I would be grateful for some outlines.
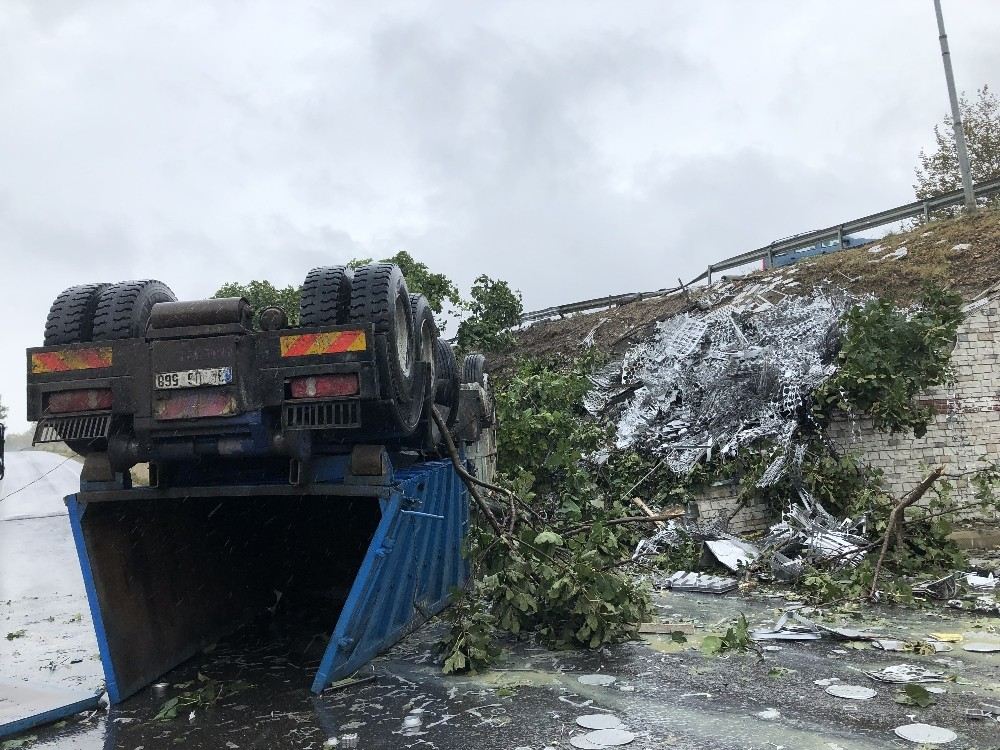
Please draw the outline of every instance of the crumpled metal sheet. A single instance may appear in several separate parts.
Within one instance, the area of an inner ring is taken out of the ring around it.
[[[826,563],[836,568],[857,566],[864,557],[868,541],[863,534],[866,518],[839,520],[827,512],[823,506],[805,490],[799,490],[799,501],[792,504],[782,517],[782,521],[772,526],[767,536],[759,542],[760,548],[772,551],[772,571],[779,580],[794,580],[800,576],[806,563]]]
[[[774,289],[774,285],[751,285],[735,298],[715,300],[720,304],[707,312],[682,313],[658,324],[653,337],[628,351],[620,363],[613,363],[597,374],[584,405],[592,413],[615,421],[617,448],[636,448],[660,457],[673,472],[685,475],[714,448],[729,457],[753,443],[766,438],[784,448],[761,480],[763,487],[777,482],[795,457],[794,437],[802,420],[808,419],[809,394],[835,371],[833,361],[840,317],[854,299],[848,295],[817,292],[807,297],[785,297],[774,304],[760,296]]]

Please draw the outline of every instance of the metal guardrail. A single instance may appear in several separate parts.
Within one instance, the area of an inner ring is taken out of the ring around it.
[[[770,260],[773,256],[826,241],[836,240],[842,245],[845,236],[915,217],[922,216],[929,221],[931,212],[938,209],[964,203],[964,192],[960,189],[939,196],[903,205],[826,228],[796,235],[776,241],[764,247],[749,251],[709,265],[706,270],[686,284],[675,287],[648,292],[629,293],[596,298],[579,302],[555,306],[523,314],[521,320],[523,324],[547,318],[606,308],[645,299],[667,295],[704,280],[711,285],[713,273],[729,270],[760,260]],[[974,188],[976,199],[1000,193],[1000,179],[982,182]]]

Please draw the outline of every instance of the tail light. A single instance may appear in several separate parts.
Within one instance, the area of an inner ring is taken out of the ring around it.
[[[310,376],[294,378],[289,381],[291,395],[292,399],[341,397],[356,395],[360,392],[358,373],[344,373],[338,374],[315,376]]]
[[[108,389],[82,389],[49,394],[47,401],[47,412],[53,414],[59,414],[77,412],[102,411],[110,410],[112,406],[112,391]]]

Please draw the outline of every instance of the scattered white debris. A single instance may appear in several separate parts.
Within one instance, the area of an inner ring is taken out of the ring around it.
[[[885,255],[880,260],[900,259],[906,257],[908,254],[908,250],[905,246],[897,249],[893,252]]]
[[[885,248],[880,244],[877,244],[868,249],[868,252],[873,254],[882,252]]]
[[[933,233],[932,231],[928,231],[923,233],[919,236],[924,237],[928,237],[933,235]]]
[[[972,248],[971,243],[960,243],[953,246],[951,250],[955,252],[961,252]]]
[[[962,646],[963,650],[970,652],[987,653],[1000,652],[1000,643],[984,642],[969,642]]]
[[[814,680],[814,684],[818,686],[824,687],[828,687],[832,685],[840,682],[840,678],[826,678]]]
[[[850,700],[869,700],[877,695],[877,691],[861,686],[845,684],[834,684],[827,687],[825,692],[832,696]]]
[[[877,681],[896,684],[909,683],[936,682],[945,682],[943,672],[928,670],[917,665],[902,664],[888,667],[875,671],[864,671],[864,674]]]
[[[574,747],[588,750],[625,745],[631,743],[636,738],[633,733],[623,729],[602,729],[580,735],[576,735],[570,738],[570,744]]]
[[[777,719],[781,717],[780,711],[773,708],[769,708],[755,714],[759,718],[766,720],[773,720]]]
[[[915,743],[934,744],[944,744],[949,743],[957,739],[957,734],[953,731],[942,727],[921,723],[916,723],[897,727],[893,731],[898,737]]]
[[[677,571],[666,579],[663,583],[666,587],[674,590],[704,593],[722,594],[736,589],[739,582],[735,579],[694,572]]]
[[[966,581],[970,587],[979,590],[992,590],[996,588],[998,581],[992,572],[987,576],[982,576],[972,573],[966,574]]]
[[[614,683],[617,678],[611,675],[603,674],[585,674],[577,677],[578,682],[582,684],[596,686],[608,686]]]
[[[593,730],[604,729],[620,729],[625,727],[619,718],[610,714],[589,714],[577,717],[576,722],[579,726]]]
[[[738,572],[741,567],[746,567],[756,560],[761,554],[759,549],[752,544],[738,540],[719,539],[706,541],[705,544],[715,558],[723,565],[732,571]]]

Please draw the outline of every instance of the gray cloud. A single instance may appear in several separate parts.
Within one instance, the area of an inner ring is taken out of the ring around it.
[[[228,279],[268,278],[279,284],[298,283],[311,266],[407,250],[465,286],[481,271],[510,280],[531,307],[673,283],[700,271],[708,262],[787,235],[908,200],[915,156],[947,106],[930,4],[902,0],[795,3],[784,0],[699,3],[461,2],[405,3],[155,2],[9,0],[0,6],[0,241],[3,328],[0,390],[16,428],[23,425],[23,348],[39,343],[47,306],[63,287],[84,281],[150,277],[166,280],[184,298],[207,295]],[[992,1],[945,2],[958,80],[969,91],[993,80],[1000,63],[995,37],[1000,8]]]

